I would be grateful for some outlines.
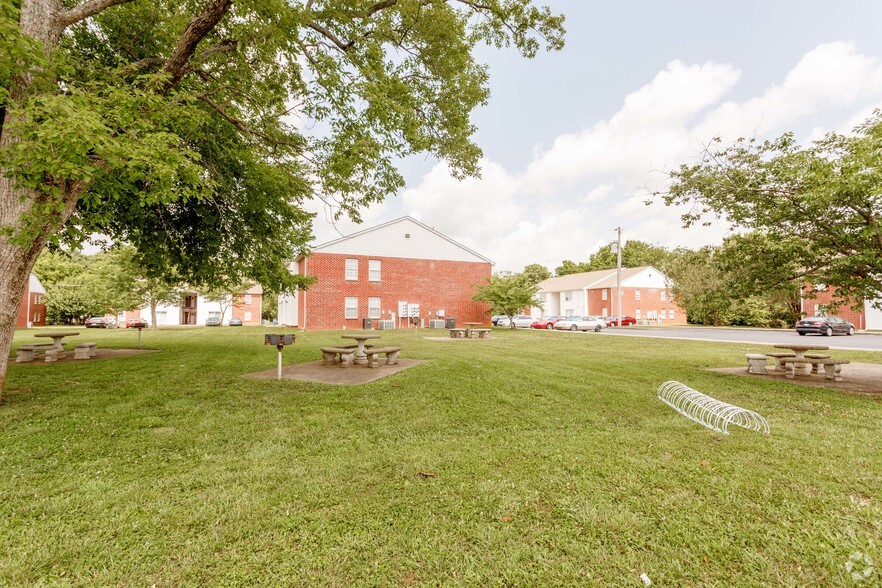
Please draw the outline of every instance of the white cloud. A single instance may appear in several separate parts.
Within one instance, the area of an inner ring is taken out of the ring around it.
[[[645,206],[646,188],[663,189],[666,176],[659,171],[693,160],[710,138],[778,134],[797,125],[814,129],[812,138],[830,130],[850,130],[882,102],[882,68],[879,59],[860,54],[853,44],[837,42],[820,45],[804,55],[779,83],[741,102],[722,102],[740,80],[741,72],[731,65],[711,63],[691,66],[675,60],[645,85],[626,96],[620,109],[605,121],[558,136],[547,150],[534,148],[532,161],[522,170],[508,170],[496,162],[484,160],[482,178],[456,181],[443,163],[437,165],[401,196],[402,210],[497,262],[496,269],[519,271],[525,264],[540,263],[554,269],[563,259],[584,260],[600,246],[613,240],[615,226],[624,227],[624,237],[669,246],[696,246],[721,240],[728,230],[725,225],[682,229],[679,210],[658,204]],[[385,205],[380,214],[390,213],[393,209]]]

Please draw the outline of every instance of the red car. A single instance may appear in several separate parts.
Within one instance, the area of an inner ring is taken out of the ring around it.
[[[636,319],[629,316],[625,316],[621,318],[621,326],[636,325]],[[619,326],[619,317],[615,316],[607,318],[607,327],[615,326]]]
[[[546,329],[551,330],[556,322],[566,317],[559,316],[552,316],[545,318],[539,319],[535,321],[531,324],[531,328],[536,329]]]
[[[126,320],[126,328],[147,328],[148,324],[145,320],[138,318],[133,319]]]

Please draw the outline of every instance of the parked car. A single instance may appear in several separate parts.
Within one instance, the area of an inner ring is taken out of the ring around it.
[[[237,317],[232,317],[229,322],[229,326],[243,326],[243,322],[242,319]]]
[[[597,317],[591,316],[573,316],[557,321],[554,325],[555,330],[585,331],[592,330],[595,332],[599,332],[606,326],[604,321]]]
[[[92,317],[88,319],[84,322],[86,328],[115,328],[116,324],[115,320],[111,318],[107,317]]]
[[[205,325],[208,326],[221,326],[221,319],[217,317],[210,317],[206,320]]]
[[[621,321],[620,322],[620,317],[616,316],[606,317],[606,326],[622,326],[636,325],[636,319],[632,317],[628,316],[621,317]],[[621,322],[621,325],[619,323]]]
[[[531,328],[538,329],[553,329],[554,324],[565,317],[555,315],[550,317],[538,319],[531,324]]]
[[[534,320],[528,315],[514,315],[510,321],[509,317],[505,316],[501,318],[497,321],[496,326],[501,327],[510,327],[513,321],[516,328],[529,328]]]
[[[126,321],[126,328],[148,328],[148,322],[140,318],[135,318]]]
[[[806,317],[797,322],[796,329],[797,333],[801,336],[811,333],[828,336],[836,334],[854,335],[855,329],[853,324],[836,316],[815,316],[813,317]]]
[[[507,318],[507,316],[503,315],[493,315],[491,319],[491,323],[495,326],[499,326],[498,321],[503,318]]]

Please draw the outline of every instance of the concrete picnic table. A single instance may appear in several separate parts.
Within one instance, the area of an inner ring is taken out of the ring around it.
[[[829,350],[829,346],[817,345],[783,344],[777,344],[772,347],[783,349],[788,349],[793,351],[795,356],[794,359],[801,360],[805,359],[805,353],[812,350],[824,351]],[[799,365],[797,368],[799,372],[804,374],[809,372],[811,366],[805,365]]]
[[[471,331],[475,330],[475,327],[483,326],[483,323],[479,322],[464,322],[463,325],[465,325],[467,334],[467,338],[471,336]]]
[[[376,339],[380,338],[380,335],[370,334],[353,334],[351,335],[343,335],[340,337],[347,339],[353,339],[357,341],[358,347],[354,359],[354,364],[365,365],[369,362],[368,361],[365,351],[365,341],[372,339]]]
[[[54,333],[38,333],[33,336],[38,337],[49,337],[53,339],[53,342],[56,348],[63,351],[63,338],[70,336],[77,336],[81,333],[77,332],[56,332]]]

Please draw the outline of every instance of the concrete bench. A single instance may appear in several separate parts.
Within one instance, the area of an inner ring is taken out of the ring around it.
[[[746,354],[746,358],[748,362],[748,373],[755,374],[767,374],[766,368],[768,359],[766,355],[760,354]]]
[[[64,359],[67,355],[65,351],[61,348],[54,347],[45,351],[45,363],[55,362],[59,359]]]
[[[467,333],[467,329],[463,328],[453,328],[449,329],[451,338],[466,338]]]
[[[364,350],[368,360],[368,368],[374,368],[378,367],[378,357],[380,354],[384,354],[386,358],[386,365],[397,365],[400,351],[400,347],[384,347]]]
[[[793,379],[796,375],[796,366],[809,364],[813,366],[813,373],[820,373],[815,370],[817,366],[824,366],[825,379],[836,381],[842,381],[841,372],[841,366],[850,363],[850,360],[832,359],[811,359],[807,358],[803,359],[787,358],[782,359],[786,373],[786,378]]]
[[[93,342],[86,343],[82,343],[75,346],[74,351],[74,360],[84,360],[97,356],[97,344]]]
[[[481,328],[477,329],[471,329],[471,338],[489,338],[492,331],[492,329],[486,328]]]
[[[334,365],[339,364],[345,368],[353,365],[357,346],[351,347],[325,347],[321,348],[323,355],[323,365]]]
[[[39,357],[39,352],[55,348],[54,343],[50,343],[46,344],[30,344],[19,347],[16,351],[16,363],[30,362]]]
[[[781,360],[785,358],[794,358],[796,353],[788,352],[779,352],[777,353],[771,353],[765,354],[767,358],[773,359],[775,363],[774,365],[774,369],[783,371],[784,367]]]

